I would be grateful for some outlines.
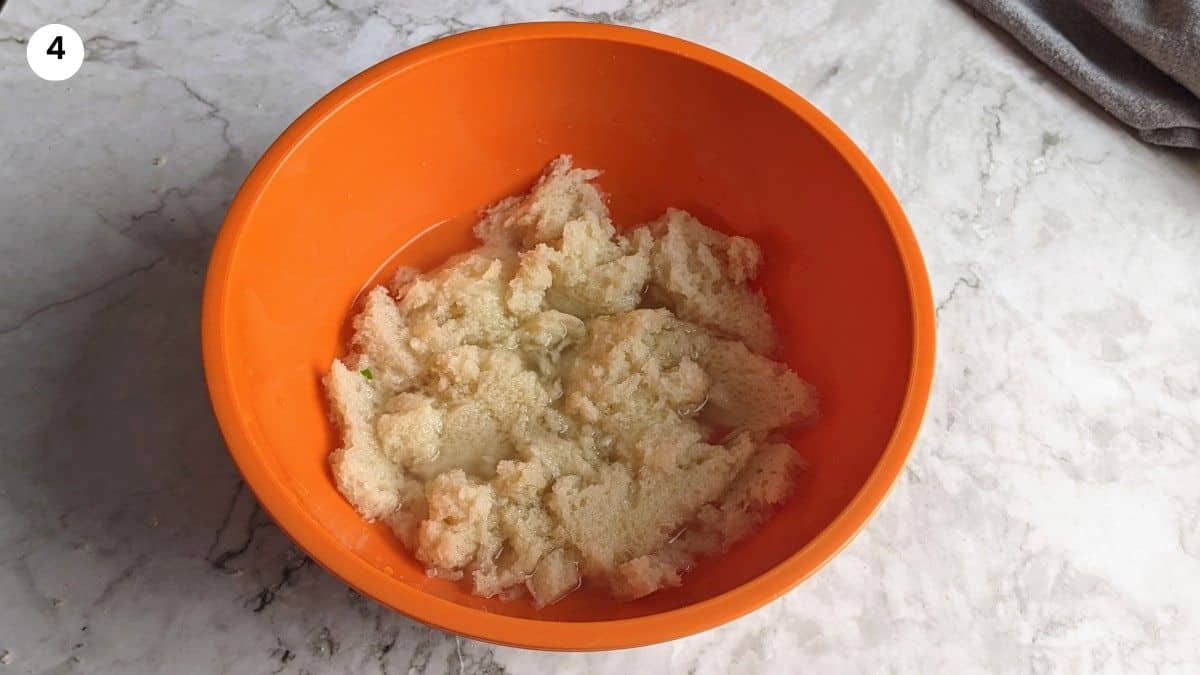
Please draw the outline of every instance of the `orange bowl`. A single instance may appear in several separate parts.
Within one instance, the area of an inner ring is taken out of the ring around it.
[[[414,619],[459,634],[498,643],[546,649],[597,649],[631,647],[682,637],[729,621],[780,596],[828,561],[861,528],[893,484],[914,441],[930,389],[934,357],[934,326],[930,287],[917,244],[897,201],[868,160],[832,122],[788,88],[732,58],[678,39],[631,28],[571,23],[542,23],[486,29],[439,40],[379,63],[332,91],[294,122],[262,157],[235,198],[214,249],[205,286],[202,329],[204,364],[213,406],[234,460],[265,509],[312,558],[361,592]],[[429,268],[473,245],[470,228],[482,206],[527,189],[551,158],[571,153],[579,166],[599,168],[618,225],[635,225],[674,205],[689,210],[712,227],[754,238],[766,252],[762,288],[784,341],[786,362],[818,388],[823,402],[821,421],[792,439],[811,466],[798,479],[795,496],[764,527],[723,556],[706,560],[686,576],[684,586],[625,604],[585,590],[538,612],[525,603],[478,598],[459,584],[429,577],[383,525],[366,523],[337,491],[326,459],[336,443],[319,379],[344,347],[354,300],[368,282],[398,264]]]

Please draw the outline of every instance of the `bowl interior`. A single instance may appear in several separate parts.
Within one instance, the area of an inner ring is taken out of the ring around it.
[[[546,38],[483,45],[368,74],[373,83],[305,133],[254,195],[229,258],[223,323],[228,385],[246,441],[239,463],[256,462],[298,508],[337,544],[402,585],[492,613],[565,621],[587,621],[642,616],[689,605],[732,589],[793,555],[831,523],[863,485],[890,439],[905,395],[913,349],[912,313],[905,275],[888,223],[861,179],[822,135],[778,101],[716,68],[652,47],[598,39]],[[783,336],[787,363],[816,386],[824,402],[820,422],[794,436],[794,446],[811,462],[789,504],[757,533],[723,557],[705,561],[687,577],[683,587],[623,605],[586,590],[536,614],[525,602],[507,603],[473,597],[459,584],[429,578],[384,526],[364,522],[335,489],[326,458],[337,442],[318,381],[342,350],[354,301],[369,280],[400,263],[427,268],[472,245],[470,228],[480,207],[528,188],[547,162],[560,153],[573,154],[579,166],[600,168],[617,224],[628,227],[655,216],[671,205],[687,209],[717,229],[752,237],[764,248],[766,262],[761,284]],[[320,544],[309,551],[324,563]]]

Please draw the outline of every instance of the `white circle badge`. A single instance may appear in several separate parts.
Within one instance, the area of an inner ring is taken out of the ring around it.
[[[71,78],[79,69],[84,59],[84,47],[81,37],[70,27],[60,24],[48,24],[36,30],[27,43],[27,60],[34,73],[44,80],[53,81],[61,81]]]

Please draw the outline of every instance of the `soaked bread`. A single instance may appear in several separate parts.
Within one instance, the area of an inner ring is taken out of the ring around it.
[[[488,210],[475,229],[482,246],[424,274],[402,269],[390,288],[373,288],[355,319],[349,354],[333,363],[324,383],[342,444],[330,457],[338,488],[365,518],[387,522],[432,576],[466,580],[478,595],[511,598],[527,594],[537,607],[554,602],[584,583],[599,585],[617,597],[630,600],[679,583],[698,557],[721,553],[760,524],[788,495],[801,461],[789,445],[777,441],[780,432],[817,414],[817,399],[811,387],[774,357],[778,339],[761,294],[750,287],[763,258],[753,240],[719,234],[679,209],[625,233],[617,231],[594,181],[599,172],[574,168],[567,156],[554,161],[529,194],[504,200]]]

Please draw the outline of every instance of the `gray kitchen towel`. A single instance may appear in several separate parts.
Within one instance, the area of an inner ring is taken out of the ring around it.
[[[1118,119],[1133,128],[1144,141],[1163,145],[1200,148],[1200,0],[963,0],[1007,32],[1032,53]]]

